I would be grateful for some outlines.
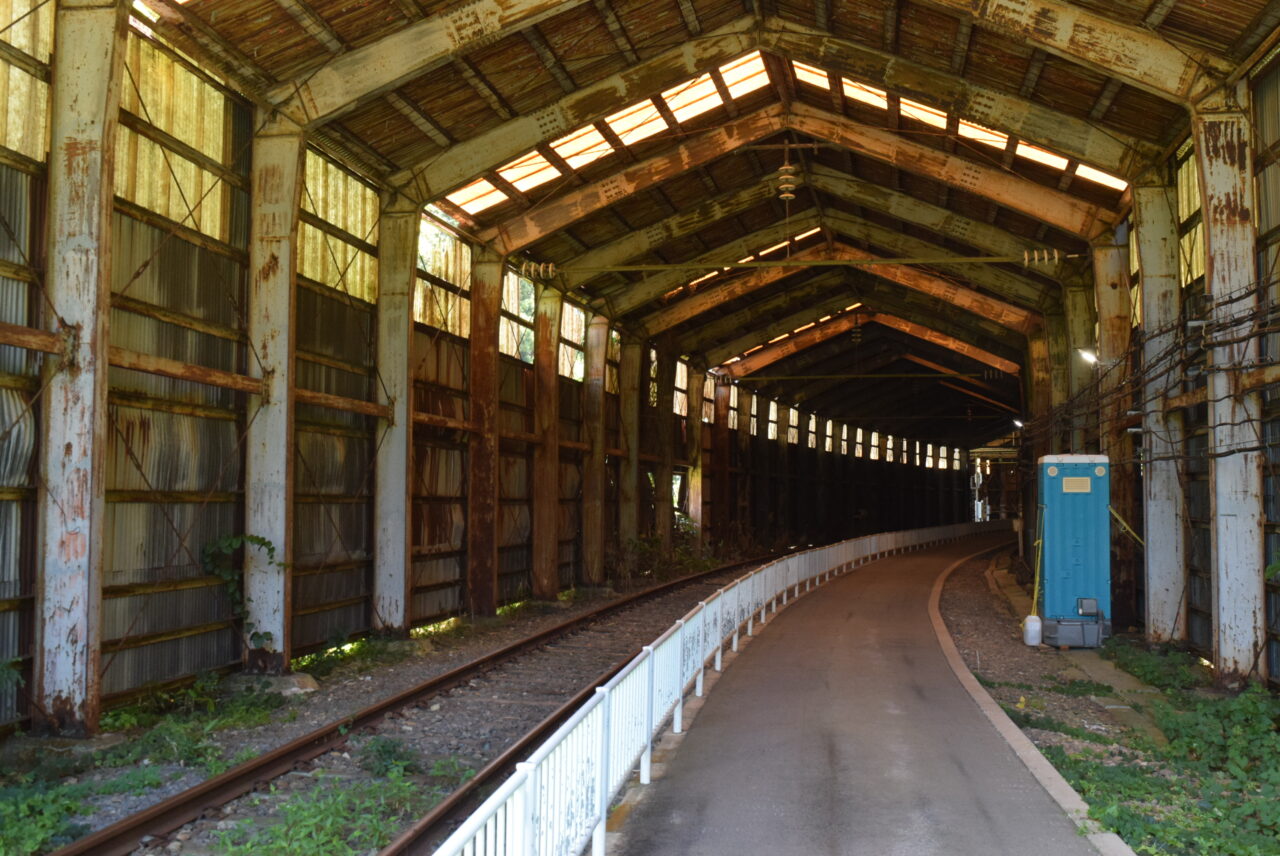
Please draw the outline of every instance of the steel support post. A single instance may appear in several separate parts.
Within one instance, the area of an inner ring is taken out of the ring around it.
[[[713,405],[714,409],[711,448],[713,472],[712,479],[712,517],[711,526],[714,539],[722,544],[727,544],[733,530],[734,510],[731,506],[732,498],[731,473],[731,435],[729,427],[730,406],[733,386],[724,381],[722,376],[716,375]],[[743,423],[739,421],[739,431]]]
[[[539,286],[534,324],[534,432],[538,439],[534,450],[533,477],[531,488],[532,514],[532,594],[536,599],[551,600],[558,594],[560,477],[559,416],[560,386],[558,359],[563,298],[560,292],[548,286]]]
[[[625,551],[639,536],[640,420],[642,393],[642,371],[644,363],[644,343],[623,338],[621,348],[619,370],[620,407],[619,420],[621,443],[624,453],[619,472],[619,532],[620,548]]]
[[[654,428],[658,433],[657,441],[658,459],[654,484],[655,526],[662,556],[667,557],[672,554],[674,527],[674,502],[673,491],[674,469],[674,441],[675,415],[673,411],[676,356],[667,347],[659,347],[657,363],[657,404],[655,410]]]
[[[1096,355],[1097,345],[1094,332],[1096,316],[1092,287],[1077,283],[1066,286],[1066,316],[1068,344],[1070,350],[1069,373],[1069,401],[1068,412],[1071,428],[1071,452],[1086,453],[1087,423],[1092,408],[1086,400],[1096,376],[1095,365],[1087,361],[1082,354],[1086,352]]]
[[[384,194],[379,222],[377,324],[378,402],[391,410],[390,419],[379,419],[375,479],[375,562],[373,619],[375,628],[384,631],[404,631],[411,618],[412,581],[413,479],[413,304],[417,275],[417,252],[422,213],[420,206],[397,194]]]
[[[585,460],[582,489],[582,513],[584,578],[592,585],[603,585],[605,581],[605,534],[613,528],[613,522],[606,520],[606,459],[607,439],[605,427],[605,389],[609,332],[609,320],[598,313],[588,323],[585,356],[584,417],[584,440],[589,446]]]
[[[467,607],[472,615],[493,615],[498,601],[498,567],[499,449],[498,419],[499,405],[499,336],[501,299],[504,263],[498,254],[486,248],[474,248],[472,259],[471,310],[471,335],[469,341],[469,416],[474,429],[468,449],[467,586]]]
[[[51,81],[51,128],[48,182],[46,295],[53,308],[46,319],[47,329],[69,336],[62,359],[45,359],[41,405],[40,486],[37,501],[39,576],[34,705],[37,729],[77,736],[96,730],[99,712],[100,604],[104,555],[105,475],[107,429],[108,325],[112,260],[111,231],[116,124],[125,44],[126,3],[62,0],[55,14],[55,53],[60,58]]]
[[[1069,429],[1061,420],[1062,411],[1070,396],[1070,372],[1073,360],[1080,359],[1070,348],[1065,314],[1060,310],[1045,315],[1048,344],[1051,362],[1050,378],[1051,388],[1051,419],[1046,428],[1050,432],[1049,451],[1057,455],[1069,449]]]
[[[1253,212],[1253,178],[1250,121],[1246,102],[1201,106],[1191,117],[1198,163],[1206,246],[1206,282],[1211,303],[1209,340],[1217,342],[1209,350],[1208,402],[1211,437],[1210,478],[1213,501],[1213,599],[1215,611],[1215,665],[1221,678],[1257,670],[1265,675],[1266,661],[1260,655],[1264,637],[1263,490],[1259,393],[1239,391],[1239,373],[1258,362],[1259,338],[1251,332],[1259,302],[1255,284],[1255,222]]]
[[[253,355],[248,362],[250,375],[264,379],[265,395],[250,400],[245,482],[246,533],[264,538],[274,546],[274,553],[256,545],[245,546],[244,587],[248,611],[246,627],[252,634],[245,664],[249,671],[277,674],[287,670],[291,649],[291,579],[294,483],[294,390],[296,241],[304,173],[305,133],[287,120],[259,112],[253,147],[248,336]]]
[[[1164,184],[1152,186],[1135,185],[1133,191],[1135,240],[1142,286],[1143,373],[1143,459],[1145,564],[1145,623],[1148,639],[1160,642],[1183,640],[1186,635],[1187,575],[1185,533],[1186,508],[1183,487],[1183,418],[1180,411],[1165,409],[1165,395],[1178,387],[1181,378],[1178,327],[1180,318],[1179,259],[1175,189]]]
[[[1132,319],[1130,293],[1130,269],[1127,246],[1115,243],[1098,243],[1093,246],[1092,255],[1099,334],[1098,429],[1100,449],[1111,461],[1111,506],[1125,521],[1136,521],[1136,490],[1137,472],[1133,461],[1132,442],[1123,422],[1133,399],[1128,385]],[[1132,624],[1138,618],[1136,543],[1118,527],[1112,527],[1112,557],[1113,620],[1118,626]]]
[[[736,509],[733,518],[742,534],[755,531],[752,515],[754,496],[754,462],[751,427],[751,411],[754,394],[744,387],[738,386],[738,414],[736,438],[738,449],[738,468],[739,472],[737,490],[727,489],[736,504]]]
[[[703,494],[704,490],[703,431],[702,415],[705,391],[704,386],[705,374],[690,367],[688,374],[686,433],[686,458],[688,462],[687,479],[688,516],[694,528],[697,546],[701,548],[704,538]]]

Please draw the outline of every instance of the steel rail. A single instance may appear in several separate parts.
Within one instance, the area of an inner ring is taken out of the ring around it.
[[[373,725],[393,711],[459,685],[521,653],[534,649],[610,614],[716,574],[759,563],[771,557],[767,556],[727,564],[701,573],[652,586],[565,621],[457,667],[298,738],[52,852],[49,856],[126,856],[136,850],[144,837],[161,837],[313,759],[344,743],[350,732]],[[493,765],[517,750],[514,746],[480,771],[491,778]],[[534,738],[526,736],[516,745],[522,748]],[[551,716],[561,715],[562,708]]]

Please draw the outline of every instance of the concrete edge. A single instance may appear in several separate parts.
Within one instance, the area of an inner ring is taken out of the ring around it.
[[[1087,838],[1093,847],[1103,856],[1136,856],[1135,851],[1116,834],[1103,831],[1097,823],[1088,817],[1089,805],[1010,718],[968,669],[942,618],[939,605],[943,586],[952,573],[963,564],[993,549],[988,547],[958,560],[944,570],[934,583],[929,599],[929,616],[942,651],[957,679],[996,730],[1049,795]]]

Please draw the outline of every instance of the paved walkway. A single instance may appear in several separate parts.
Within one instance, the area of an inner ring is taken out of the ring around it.
[[[626,821],[618,853],[624,856],[971,856],[1097,856],[1095,851],[1016,757],[954,677],[939,648],[926,610],[933,581],[953,561],[997,540],[988,536],[876,562],[834,581],[779,612],[719,680],[667,768]]]

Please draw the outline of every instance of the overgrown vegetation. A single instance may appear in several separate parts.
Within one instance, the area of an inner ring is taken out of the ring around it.
[[[75,840],[88,831],[74,819],[90,811],[93,798],[115,794],[139,794],[165,784],[181,772],[157,770],[156,765],[169,764],[199,769],[213,776],[254,755],[250,750],[228,759],[210,736],[223,729],[256,727],[265,724],[286,701],[282,696],[251,687],[239,692],[224,692],[217,674],[202,674],[191,685],[154,691],[133,704],[104,713],[100,724],[105,732],[130,731],[130,740],[96,752],[73,753],[41,752],[23,771],[0,774],[0,855],[44,852]]]
[[[423,813],[440,798],[437,792],[423,789],[394,766],[382,780],[354,784],[340,780],[321,778],[316,787],[283,802],[278,809],[279,820],[266,827],[255,826],[252,821],[244,821],[236,829],[221,832],[218,842],[218,851],[229,856],[256,856],[269,853],[275,856],[329,856],[335,853],[364,853],[382,848],[411,819]]]
[[[227,856],[245,856],[269,853],[275,856],[329,856],[336,853],[364,853],[383,848],[406,823],[423,814],[476,772],[454,757],[437,759],[423,772],[417,752],[394,738],[376,735],[365,742],[357,752],[362,767],[379,778],[375,781],[355,784],[320,774],[315,788],[284,801],[277,810],[279,821],[263,828],[248,820],[219,836],[218,852]]]
[[[273,633],[258,631],[250,618],[244,587],[244,577],[242,568],[236,566],[234,559],[247,546],[257,547],[266,553],[268,565],[284,568],[284,564],[276,561],[276,545],[267,539],[250,533],[225,536],[205,544],[201,551],[201,564],[205,573],[220,578],[229,601],[244,643],[249,648],[261,648],[273,642]]]
[[[1104,745],[1110,745],[1115,742],[1112,738],[1092,732],[1086,729],[1069,725],[1051,717],[1043,716],[1008,706],[1001,705],[1012,721],[1021,728],[1030,728],[1061,733],[1088,742]]]
[[[327,677],[340,667],[349,667],[359,670],[401,662],[410,656],[410,648],[399,644],[396,638],[374,634],[361,637],[352,641],[347,641],[347,633],[338,633],[332,637],[323,649],[314,653],[301,656],[292,660],[290,666],[293,671],[307,673],[317,678]]]
[[[700,543],[696,526],[685,516],[677,513],[670,554],[664,554],[660,538],[655,535],[627,540],[608,563],[612,569],[612,579],[623,588],[648,585],[711,570],[717,562],[710,549]]]
[[[1211,683],[1211,674],[1194,655],[1166,645],[1151,647],[1133,642],[1123,637],[1110,637],[1104,644],[1101,652],[1103,657],[1114,661],[1118,667],[1134,675],[1145,683],[1162,690],[1185,690]]]
[[[1150,707],[1157,724],[1170,741],[1162,748],[1133,738],[1127,741],[1136,751],[1121,757],[1090,750],[1071,754],[1060,747],[1046,747],[1044,753],[1091,805],[1090,816],[1122,836],[1138,853],[1162,856],[1274,856],[1280,852],[1280,700],[1255,684],[1236,695],[1223,696],[1198,689],[1209,684],[1209,673],[1194,656],[1168,647],[1148,648],[1121,640],[1109,643],[1104,654],[1141,679],[1163,690],[1163,697]]]

